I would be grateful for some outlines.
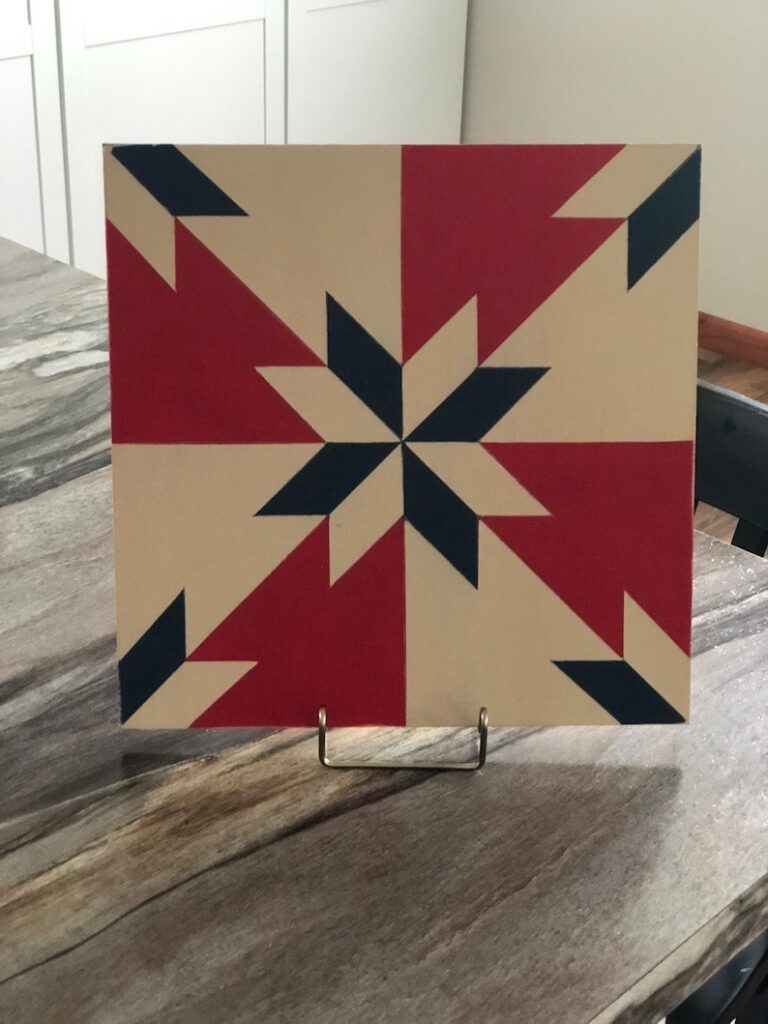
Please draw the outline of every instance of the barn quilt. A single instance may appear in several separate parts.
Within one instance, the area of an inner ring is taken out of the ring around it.
[[[105,148],[119,674],[123,723],[136,728],[314,725],[321,705],[335,725],[471,725],[484,704],[494,725],[676,723],[688,717],[700,155],[697,146],[128,146]]]

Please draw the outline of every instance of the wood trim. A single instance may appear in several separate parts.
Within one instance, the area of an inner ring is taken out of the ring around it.
[[[700,348],[731,356],[763,367],[768,368],[768,331],[757,329],[709,314],[700,312],[698,342]]]

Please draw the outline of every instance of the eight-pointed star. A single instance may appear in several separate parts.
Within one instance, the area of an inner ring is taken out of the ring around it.
[[[354,495],[354,517],[368,518],[359,545],[344,543],[332,562],[332,582],[402,515],[471,585],[478,586],[478,515],[546,515],[546,511],[507,474],[479,442],[546,372],[544,368],[477,367],[476,312],[474,299],[403,366],[331,296],[327,295],[328,366],[262,368],[259,372],[317,431],[326,443],[258,512],[260,516],[342,516]],[[369,496],[361,490],[371,480]]]

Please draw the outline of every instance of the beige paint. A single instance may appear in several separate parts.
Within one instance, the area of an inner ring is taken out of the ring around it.
[[[240,679],[256,663],[248,662],[185,662],[170,677],[124,724],[125,729],[168,729],[187,728],[205,711]]]
[[[478,515],[513,515],[536,516],[549,514],[546,508],[526,490],[480,444],[451,442],[412,442],[407,446]]]
[[[174,219],[111,154],[111,147],[104,147],[105,202],[107,218],[171,287],[175,287],[175,258]]]
[[[404,431],[406,435],[417,427],[477,366],[477,299],[474,297],[461,309],[421,348],[415,353],[403,367],[403,407]]]
[[[696,279],[698,228],[694,225],[629,291],[626,286],[627,226],[623,225],[485,361],[487,366],[550,366],[548,372],[483,439],[487,441],[652,441],[692,439],[694,433],[697,340]]]
[[[763,0],[574,0],[472,0],[469,11],[463,142],[552,143],[701,143],[703,148],[701,308],[710,313],[757,328],[768,329],[768,173],[768,137],[764,107],[768,78],[768,4]]]
[[[124,655],[183,588],[186,601],[187,653],[191,653],[232,610],[310,533],[322,517],[282,517],[253,515],[320,449],[317,445],[115,445],[113,450],[118,619],[118,657]]]
[[[288,403],[326,442],[392,442],[397,440],[396,436],[328,367],[270,367],[257,370]]]
[[[330,582],[334,583],[366,553],[403,514],[402,454],[398,446],[330,515],[329,531],[330,541]]]
[[[625,593],[624,608],[624,659],[685,718],[689,717],[690,697],[690,659],[629,595]]]
[[[508,548],[481,522],[479,534],[479,588],[474,588],[412,527],[406,524],[406,562],[407,584],[406,621],[408,685],[406,719],[408,725],[470,725],[476,723],[480,705],[487,706],[491,722],[497,725],[615,724],[614,719],[551,662],[557,659],[615,659],[615,654]]]
[[[560,208],[555,217],[627,217],[671,175],[697,148],[693,145],[629,145],[623,149]]]
[[[377,341],[399,359],[401,351],[400,230],[400,146],[354,148],[298,146],[218,147],[182,146],[181,151],[248,213],[248,217],[181,217],[184,225],[234,273],[324,361],[326,356],[326,292],[330,293]]]

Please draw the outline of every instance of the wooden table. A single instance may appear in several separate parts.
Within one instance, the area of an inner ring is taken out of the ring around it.
[[[768,923],[768,564],[702,536],[697,537],[693,724],[689,726],[491,731],[488,768],[477,775],[323,770],[316,761],[316,736],[307,732],[119,733],[114,662],[109,460],[103,282],[8,243],[0,243],[0,545],[0,1020],[15,1024],[303,1022],[345,1024],[512,1024],[654,1023]],[[334,746],[401,753],[417,743],[413,734],[381,729],[375,737],[333,734]],[[426,739],[453,756],[472,738],[450,732]]]

